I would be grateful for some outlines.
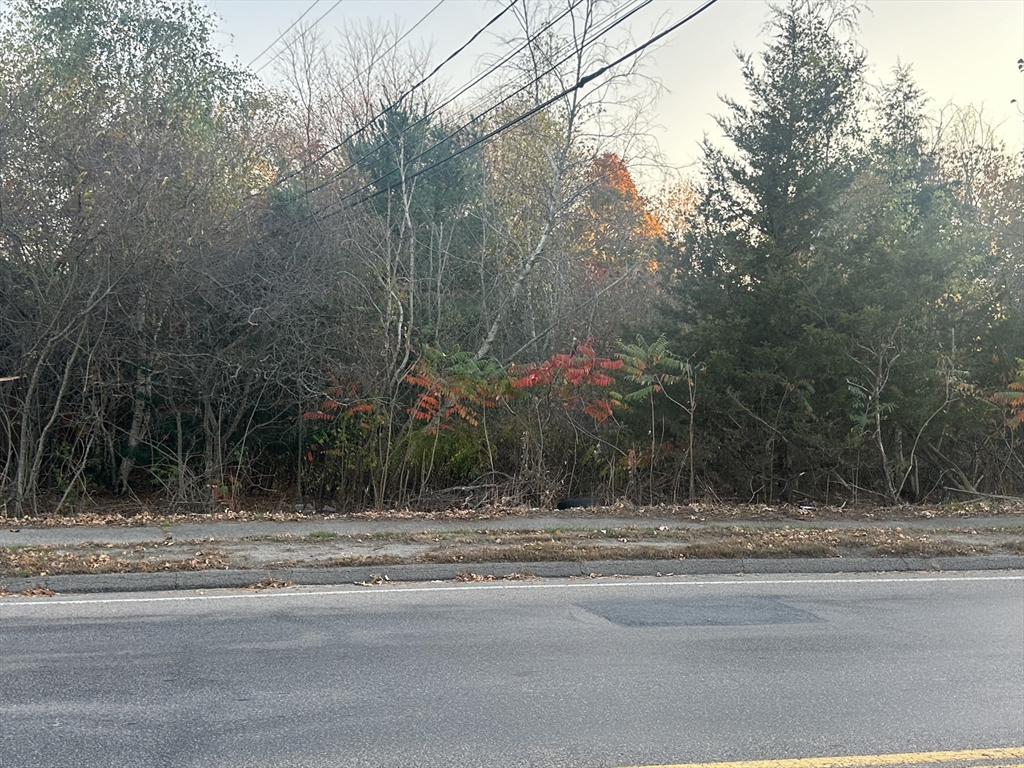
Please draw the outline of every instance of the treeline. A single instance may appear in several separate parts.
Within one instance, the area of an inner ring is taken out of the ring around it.
[[[647,103],[637,67],[594,81],[518,121],[618,55],[620,8],[594,0],[571,6],[521,2],[512,7],[522,30],[487,65],[485,86],[452,99],[434,85],[424,58],[384,27],[350,29],[330,47],[311,28],[294,36],[279,63],[287,88],[271,91],[240,66],[224,63],[211,42],[215,20],[190,0],[13,0],[0,20],[0,503],[7,514],[76,507],[105,494],[136,494],[195,510],[269,495],[355,506],[541,503],[581,492],[650,503],[694,500],[931,500],[1024,494],[1024,205],[1021,158],[1007,154],[975,111],[950,109],[936,119],[906,69],[881,88],[867,86],[853,5],[794,2],[772,12],[769,41],[761,55],[740,60],[747,93],[723,104],[724,147],[708,141],[698,179],[644,197],[628,170],[648,148],[637,125]]]

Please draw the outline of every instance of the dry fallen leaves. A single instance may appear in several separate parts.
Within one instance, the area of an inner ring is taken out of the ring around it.
[[[294,582],[274,579],[270,577],[266,577],[252,584],[246,586],[245,589],[254,590],[281,589],[296,586]]]
[[[57,595],[56,591],[43,587],[37,586],[21,592],[19,594],[26,597],[53,596]]]
[[[292,521],[346,519],[382,520],[485,520],[551,516],[552,508],[509,503],[482,506],[474,509],[452,508],[417,510],[406,507],[378,510],[335,512],[328,507],[317,512],[310,506],[296,507],[282,502],[265,502],[251,509],[222,509],[200,512],[177,512],[154,503],[105,500],[93,509],[78,511],[70,515],[45,514],[18,519],[17,524],[37,527],[78,526],[156,526],[209,521]],[[780,521],[789,519],[842,520],[914,519],[955,518],[1024,513],[1024,502],[998,501],[977,501],[969,503],[936,507],[908,506],[877,506],[866,504],[789,505],[741,504],[722,502],[702,502],[691,504],[668,504],[637,506],[626,502],[616,502],[603,507],[565,510],[558,512],[559,516],[585,519],[595,515],[643,519],[715,520]]]
[[[17,548],[0,548],[0,574],[11,576],[43,576],[57,574],[121,573],[169,571],[191,571],[228,568],[230,561],[221,552],[206,550],[200,555],[181,558],[135,558],[123,551],[124,557],[112,557],[107,552],[93,553],[82,551],[88,545],[84,545],[76,552],[70,548],[58,549],[41,546]]]
[[[356,582],[357,585],[364,586],[376,586],[390,583],[390,579],[387,575],[371,574],[369,580],[361,582]]]

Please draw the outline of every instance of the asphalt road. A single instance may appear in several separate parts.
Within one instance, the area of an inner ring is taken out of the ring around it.
[[[573,768],[1024,746],[1024,572],[929,575],[706,578],[413,585],[388,587],[0,600],[0,767],[9,768],[161,767],[408,766],[418,768],[569,766]]]

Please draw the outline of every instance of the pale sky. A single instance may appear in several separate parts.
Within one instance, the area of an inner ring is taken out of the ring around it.
[[[1024,103],[1024,79],[1015,62],[1024,55],[1024,0],[873,0],[862,15],[859,42],[867,50],[870,81],[884,80],[898,60],[911,65],[918,82],[937,108],[950,102],[980,106],[1011,150],[1024,147],[1024,119],[1016,109]],[[656,109],[654,135],[669,161],[683,167],[698,158],[698,144],[706,131],[716,141],[720,132],[710,115],[722,113],[719,94],[742,97],[742,81],[734,50],[758,53],[766,43],[762,31],[768,8],[763,0],[721,0],[673,34],[647,62],[646,72],[660,79],[666,90]],[[312,4],[312,0],[207,0],[211,7],[223,20],[217,42],[246,65]],[[434,61],[439,61],[463,43],[501,7],[485,0],[445,0],[410,37],[431,46]],[[312,22],[330,10],[317,27],[328,41],[343,27],[371,17],[400,22],[408,29],[434,6],[438,0],[344,0],[331,11],[335,0],[320,0],[302,21]],[[656,0],[632,22],[632,37],[642,40],[699,6],[698,0]],[[484,36],[441,72],[453,90],[466,81],[478,56],[497,50],[497,40]],[[260,75],[272,82],[275,75],[271,64]],[[278,48],[255,61],[254,69],[264,63]],[[496,24],[498,30],[512,30],[510,18],[510,24]]]
[[[898,60],[912,65],[918,83],[938,108],[950,102],[979,105],[1012,151],[1024,148],[1024,118],[1018,110],[1024,103],[1024,79],[1015,62],[1024,55],[1024,0],[873,0],[861,16],[859,42],[867,50],[870,81],[884,80]],[[723,113],[719,94],[742,97],[742,81],[734,50],[757,54],[766,44],[761,31],[768,11],[764,0],[722,0],[669,37],[647,63],[645,72],[659,79],[666,90],[653,115],[654,136],[669,161],[683,167],[698,158],[698,144],[706,131],[715,141],[720,135],[711,115]],[[223,20],[215,41],[227,55],[258,69],[282,45],[257,58],[303,12],[311,8],[301,23],[307,24],[324,16],[317,27],[327,42],[338,36],[339,30],[368,18],[397,22],[407,29],[427,13],[439,0],[343,0],[335,6],[335,0],[306,0],[205,0]],[[492,0],[441,0],[441,4],[408,39],[431,45],[433,61],[440,61],[465,41],[502,7]],[[699,0],[657,0],[631,20],[633,38],[641,41],[697,7]],[[498,51],[497,40],[485,34],[440,73],[453,92],[468,79],[479,56]],[[509,14],[495,28],[499,34],[515,29]],[[275,74],[273,64],[263,69],[260,76],[272,84]]]

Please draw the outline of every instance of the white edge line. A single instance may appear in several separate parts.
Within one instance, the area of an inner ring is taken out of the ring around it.
[[[844,578],[751,580],[747,579],[686,581],[659,580],[655,581],[594,581],[563,583],[477,583],[464,585],[368,587],[325,590],[317,590],[314,585],[296,585],[300,587],[310,587],[309,591],[263,592],[240,594],[200,594],[153,597],[102,598],[92,599],[87,596],[71,600],[41,600],[21,602],[16,599],[0,599],[0,609],[41,606],[176,602],[241,599],[264,599],[354,595],[395,594],[498,590],[554,589],[585,589],[633,587],[769,586],[801,584],[855,584],[1001,581],[1024,581],[1024,574],[990,576],[884,577],[878,578],[855,576]]]

